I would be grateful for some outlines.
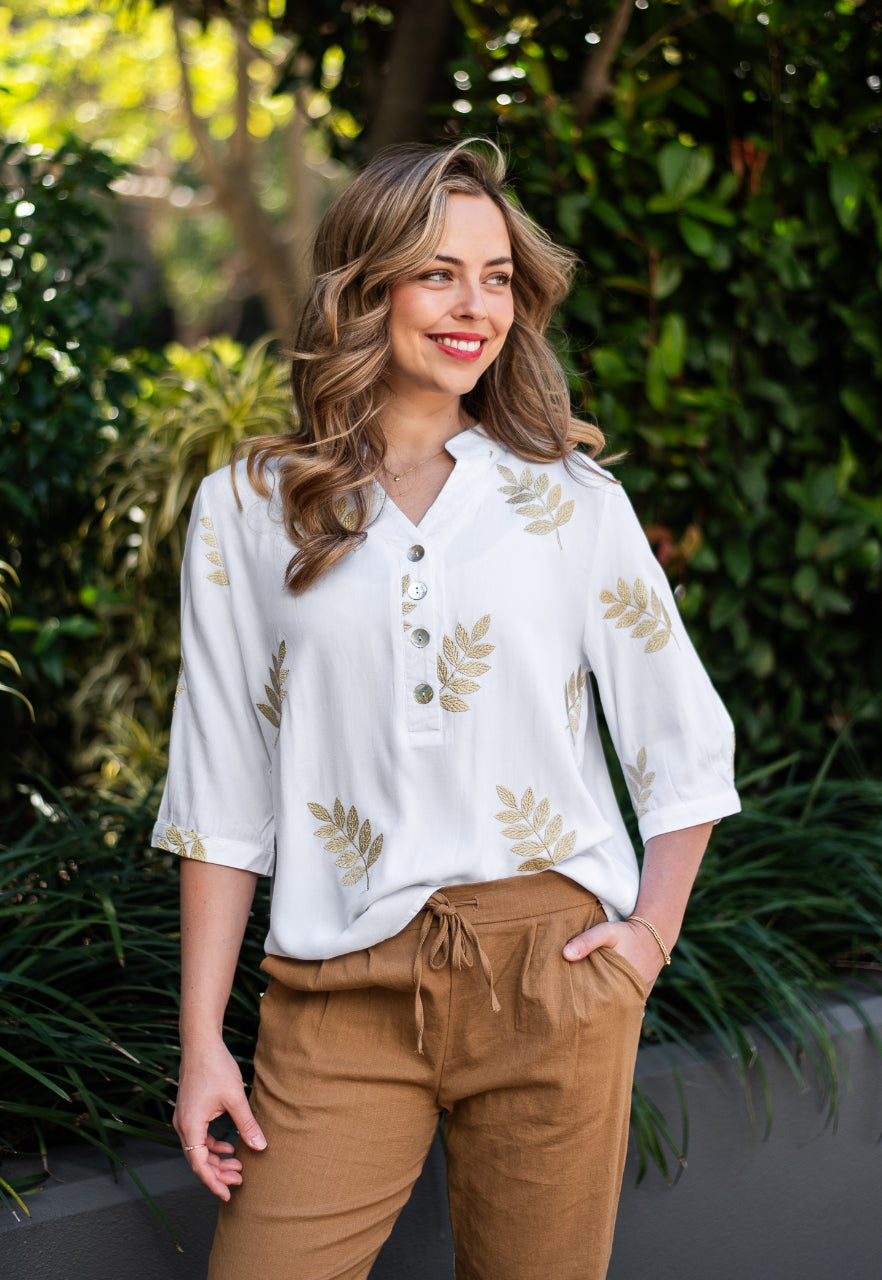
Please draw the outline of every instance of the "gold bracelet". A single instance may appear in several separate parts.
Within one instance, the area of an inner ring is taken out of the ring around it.
[[[640,916],[633,915],[628,919],[642,924],[649,930],[663,954],[665,965],[671,965],[671,956],[655,927],[646,919]]]

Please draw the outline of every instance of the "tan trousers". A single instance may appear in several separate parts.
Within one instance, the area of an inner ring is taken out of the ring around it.
[[[264,1153],[239,1147],[244,1183],[221,1209],[208,1280],[364,1280],[420,1172],[439,1120],[444,1115],[457,1280],[602,1280],[607,1269],[626,1148],[631,1082],[645,996],[640,975],[614,951],[601,949],[579,963],[566,962],[560,952],[567,939],[605,918],[596,897],[556,872],[445,889],[399,934],[375,947],[319,963],[269,956],[263,964],[272,979],[262,1002],[252,1104],[269,1143]]]

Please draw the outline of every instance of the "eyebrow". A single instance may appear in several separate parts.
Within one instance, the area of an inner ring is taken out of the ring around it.
[[[435,260],[446,262],[457,266],[461,266],[465,265],[462,259],[440,253],[435,255]],[[503,256],[486,261],[484,265],[485,267],[508,264],[513,266],[513,259],[508,256]]]

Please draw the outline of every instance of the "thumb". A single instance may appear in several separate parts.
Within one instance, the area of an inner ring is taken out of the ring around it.
[[[572,961],[581,960],[597,948],[608,946],[615,946],[615,932],[607,921],[593,927],[569,940],[565,945],[562,953],[565,959]]]
[[[243,1093],[240,1101],[233,1107],[229,1107],[229,1114],[240,1136],[252,1149],[259,1150],[265,1149],[267,1145],[266,1139]]]

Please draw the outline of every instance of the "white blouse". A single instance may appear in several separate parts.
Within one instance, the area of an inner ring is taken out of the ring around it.
[[[593,674],[644,839],[735,813],[732,725],[686,634],[668,585],[622,488],[593,463],[579,457],[572,477],[562,463],[528,464],[473,428],[448,442],[455,470],[417,528],[377,488],[377,512],[365,542],[299,597],[284,589],[284,570],[294,550],[282,526],[278,502],[257,497],[240,465],[237,479],[244,510],[237,509],[228,468],[207,478],[197,494],[185,555],[182,591],[182,668],[172,725],[169,774],[152,842],[166,851],[274,876],[268,952],[305,959],[329,958],[374,944],[400,931],[439,887],[557,869],[598,895],[612,919],[630,914],[636,899],[639,869],[605,766],[588,675]]]

